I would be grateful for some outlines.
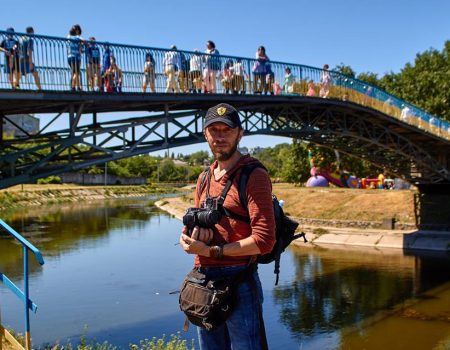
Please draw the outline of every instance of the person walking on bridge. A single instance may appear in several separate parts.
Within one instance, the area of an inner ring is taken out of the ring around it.
[[[9,79],[12,89],[19,88],[20,76],[19,53],[18,42],[14,35],[14,29],[11,27],[6,29],[6,38],[1,41],[0,46],[0,51],[5,53],[5,59],[4,72],[9,75]]]
[[[146,92],[147,86],[148,85],[150,85],[150,88],[153,93],[156,92],[155,85],[156,76],[155,69],[155,61],[152,54],[148,51],[145,56],[144,71],[143,83],[142,88],[144,93]]]
[[[118,66],[116,62],[116,60],[114,56],[113,55],[110,59],[110,66],[105,73],[105,87],[107,92],[112,93],[121,93],[122,91],[122,71]]]
[[[88,80],[88,87],[93,91],[99,92],[101,87],[100,62],[101,58],[100,54],[100,50],[96,42],[95,37],[90,37],[86,49],[87,76]]]
[[[180,91],[178,86],[176,77],[180,68],[181,60],[176,46],[172,44],[171,50],[166,53],[163,60],[164,73],[167,77],[167,83],[165,92],[168,93],[169,91],[178,93]]]
[[[331,81],[331,76],[329,70],[329,65],[325,64],[321,73],[320,82],[320,87],[319,96],[323,98],[327,98],[329,97]]]
[[[257,255],[270,252],[275,243],[275,219],[272,201],[270,177],[264,168],[257,168],[251,173],[252,180],[247,184],[248,211],[244,208],[239,199],[238,186],[239,176],[245,167],[257,164],[257,160],[248,155],[242,155],[238,150],[238,144],[244,133],[237,109],[228,104],[222,103],[209,109],[206,114],[204,126],[204,135],[215,158],[215,162],[208,169],[206,181],[202,181],[203,174],[198,178],[195,199],[195,208],[205,208],[224,207],[230,212],[249,217],[248,221],[235,220],[224,214],[214,228],[204,228],[194,227],[190,236],[187,227],[183,229],[180,239],[180,243],[184,251],[189,254],[195,254],[195,270],[206,276],[206,280],[212,283],[227,279],[237,292],[236,305],[225,322],[212,329],[198,327],[200,350],[232,349],[237,350],[258,350],[267,349],[262,316],[262,290],[256,266],[252,263]],[[229,189],[224,202],[220,204],[221,195],[225,187]]]
[[[264,46],[260,46],[256,53],[256,60],[253,66],[252,70],[254,78],[253,85],[253,89],[255,94],[261,94],[263,91],[267,93],[267,86],[266,75],[270,74],[271,70],[270,69],[269,57],[266,55],[266,51]]]
[[[207,41],[207,48],[205,52],[207,55],[204,56],[205,69],[204,70],[204,75],[205,93],[216,93],[216,81],[217,75],[221,68],[220,58],[218,56],[220,54],[216,47],[214,42],[210,40],[211,41]]]
[[[202,70],[203,72],[202,63],[202,58],[200,54],[198,49],[194,49],[194,55],[191,56],[189,63],[189,91],[193,93],[201,93],[202,85]]]
[[[83,40],[80,35],[81,35],[80,31],[77,25],[73,25],[70,30],[68,37],[68,51],[67,55],[68,59],[68,64],[70,68],[71,72],[71,91],[81,91],[81,78],[80,74],[82,49]]]
[[[33,58],[34,50],[34,42],[32,36],[34,35],[34,31],[33,27],[26,27],[26,35],[21,37],[19,41],[20,51],[20,62],[21,72],[24,77],[28,74],[32,74],[34,78],[35,83],[38,90],[41,90],[40,78],[35,66]]]
[[[102,63],[101,68],[101,84],[100,91],[103,92],[104,90],[105,85],[106,81],[105,82],[106,75],[106,71],[110,68],[111,64],[111,57],[115,57],[112,49],[109,44],[110,43],[105,43],[103,47]]]
[[[244,68],[243,63],[242,65],[241,59],[236,59],[236,61],[230,69],[232,73],[232,81],[233,93],[236,94],[240,93],[241,94],[245,94],[246,90],[246,78],[248,81],[248,75]]]

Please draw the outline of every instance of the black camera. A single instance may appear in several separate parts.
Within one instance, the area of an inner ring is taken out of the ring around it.
[[[193,228],[196,226],[204,228],[211,228],[219,222],[222,216],[221,212],[217,209],[201,208],[188,208],[185,215],[183,217],[183,223],[188,229],[188,236],[191,236]]]

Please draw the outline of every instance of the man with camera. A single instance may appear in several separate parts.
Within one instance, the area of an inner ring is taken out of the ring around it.
[[[238,186],[239,176],[243,168],[259,162],[248,155],[242,155],[237,148],[239,142],[243,135],[243,131],[237,110],[230,105],[222,103],[209,109],[205,115],[204,135],[216,160],[207,171],[199,176],[195,200],[195,208],[190,208],[183,221],[185,225],[179,242],[187,254],[195,254],[195,273],[200,273],[194,280],[205,280],[205,285],[210,286],[226,280],[230,289],[235,291],[230,302],[233,311],[225,316],[225,320],[211,326],[203,319],[199,324],[198,330],[200,349],[235,349],[256,350],[267,348],[262,317],[262,290],[255,262],[257,255],[269,253],[275,243],[275,225],[272,201],[272,186],[267,172],[262,166],[254,169],[246,186],[247,208],[243,207],[239,199]],[[221,291],[213,291],[213,305],[215,297]],[[228,304],[220,308],[221,312],[229,308]]]

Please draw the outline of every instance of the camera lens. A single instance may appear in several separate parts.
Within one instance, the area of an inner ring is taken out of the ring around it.
[[[206,211],[199,212],[198,215],[198,220],[199,224],[203,227],[211,228],[212,227],[220,221],[221,216],[219,211],[215,210],[204,210]]]
[[[187,212],[183,217],[183,224],[188,227],[192,227],[195,226],[195,214],[191,213],[192,212]]]

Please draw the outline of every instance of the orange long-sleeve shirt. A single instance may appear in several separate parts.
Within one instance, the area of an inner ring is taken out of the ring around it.
[[[242,156],[235,166],[226,173],[220,180],[216,181],[212,174],[209,186],[209,196],[216,197],[220,195],[230,175],[237,171],[236,176],[234,176],[233,183],[225,199],[224,207],[237,214],[250,218],[250,224],[245,222],[228,217],[223,215],[219,223],[213,228],[214,234],[213,239],[210,245],[216,245],[229,243],[238,241],[247,237],[252,237],[262,254],[270,253],[275,242],[275,222],[272,201],[272,187],[269,176],[265,170],[261,168],[257,168],[251,172],[247,187],[248,212],[244,209],[240,203],[238,191],[238,184],[241,168],[245,165],[257,162],[257,160],[249,156]],[[195,263],[196,266],[226,266],[243,265],[249,262],[250,256],[225,256],[221,259],[217,259],[203,256],[196,256]],[[207,190],[205,185],[199,196],[199,188],[202,176],[201,174],[197,183],[197,188],[195,202],[196,207],[202,207],[206,197]],[[211,175],[217,166],[217,161],[211,165],[210,169]]]

